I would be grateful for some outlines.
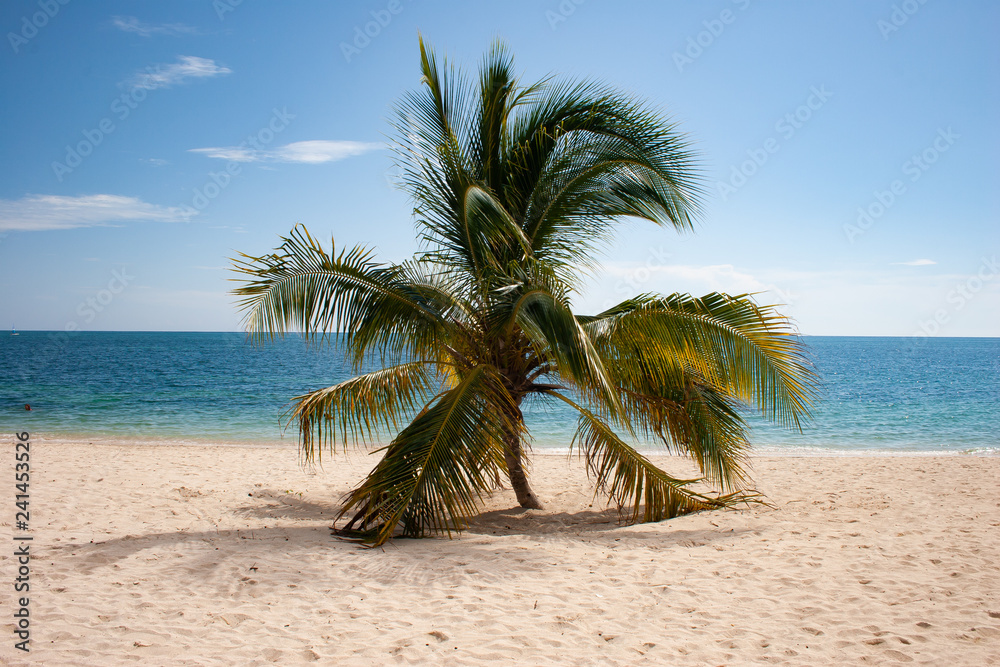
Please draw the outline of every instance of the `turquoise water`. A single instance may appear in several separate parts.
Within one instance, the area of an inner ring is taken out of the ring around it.
[[[23,332],[18,336],[0,335],[0,424],[5,432],[28,430],[38,435],[203,442],[296,442],[294,426],[284,433],[281,417],[291,397],[349,378],[350,369],[335,347],[307,345],[296,336],[261,347],[253,347],[238,333]],[[850,452],[867,451],[1000,453],[1000,339],[930,339],[847,337],[806,337],[805,341],[823,378],[822,399],[802,434],[755,421],[753,441],[762,451],[813,452]],[[536,447],[567,447],[576,421],[563,405],[532,403],[525,409]]]

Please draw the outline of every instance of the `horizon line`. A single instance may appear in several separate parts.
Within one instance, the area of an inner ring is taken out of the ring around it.
[[[20,329],[17,333],[48,333],[74,335],[84,333],[207,333],[232,333],[249,335],[247,331],[235,330],[139,330],[135,329],[123,330],[78,330],[72,331],[41,329]],[[947,336],[935,336],[915,334],[902,335],[884,334],[804,334],[800,333],[796,335],[806,338],[812,337],[837,338],[882,338],[939,339],[1000,339],[1000,335],[996,336],[983,335]],[[279,332],[273,331],[274,335],[302,334],[302,331],[291,331]],[[343,331],[317,333],[316,336],[348,333]]]

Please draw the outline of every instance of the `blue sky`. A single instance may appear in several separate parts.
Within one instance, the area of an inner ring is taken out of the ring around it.
[[[601,79],[648,100],[682,125],[700,152],[709,193],[698,232],[684,236],[647,225],[628,224],[584,292],[574,299],[579,312],[595,311],[636,292],[761,292],[760,301],[784,303],[804,334],[1000,336],[1000,128],[1000,4],[988,2],[925,0],[810,3],[719,0],[695,3],[576,1],[481,3],[402,0],[347,3],[210,0],[165,3],[64,0],[12,0],[0,7],[3,131],[0,135],[0,324],[27,330],[238,330],[227,260],[238,252],[264,254],[297,222],[341,247],[368,243],[387,261],[402,260],[417,249],[409,203],[392,185],[391,162],[384,145],[393,100],[418,85],[417,34],[471,71],[496,36],[509,43],[527,82],[548,74]]]

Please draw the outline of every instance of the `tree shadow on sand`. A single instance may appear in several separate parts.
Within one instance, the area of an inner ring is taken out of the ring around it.
[[[232,568],[239,561],[286,559],[299,562],[324,553],[342,565],[353,579],[377,582],[453,586],[472,579],[481,584],[511,576],[510,563],[496,561],[497,549],[517,549],[524,554],[526,538],[539,548],[528,550],[541,558],[547,545],[561,550],[582,542],[599,549],[623,546],[652,547],[659,551],[695,547],[741,537],[746,529],[673,529],[670,522],[631,525],[620,523],[615,508],[569,512],[550,512],[512,507],[485,511],[472,518],[463,533],[453,533],[454,541],[443,535],[419,540],[401,539],[381,549],[366,549],[349,540],[338,539],[329,532],[339,505],[313,502],[279,491],[260,489],[253,496],[267,504],[244,505],[231,511],[231,515],[263,521],[294,520],[301,525],[264,525],[233,529],[185,530],[129,535],[96,542],[47,545],[39,555],[44,559],[74,557],[80,558],[75,569],[87,576],[100,568],[110,568],[143,552],[149,552],[148,561],[160,563],[156,567],[182,568],[186,575],[207,581],[220,567]],[[240,543],[238,553],[233,552],[233,544]],[[225,546],[224,557],[220,557],[219,548]]]
[[[69,543],[45,546],[39,555],[43,558],[65,558],[69,553],[82,559],[76,567],[77,571],[88,574],[101,567],[109,567],[145,551],[171,551],[178,547],[205,552],[204,570],[209,571],[217,565],[212,559],[217,544],[244,541],[254,544],[268,544],[269,550],[280,544],[284,553],[300,550],[316,548],[321,544],[325,547],[350,549],[353,545],[328,539],[326,526],[303,526],[250,527],[246,528],[221,530],[157,532],[135,535],[131,534],[106,540],[87,543]]]
[[[274,519],[284,519],[310,521],[332,521],[339,511],[339,505],[332,503],[319,503],[305,500],[296,494],[268,489],[255,489],[253,496],[258,503],[265,502],[266,504],[245,505],[231,511],[237,516],[245,518]]]
[[[650,523],[632,524],[620,520],[617,510],[613,508],[564,512],[548,512],[514,507],[484,512],[470,519],[469,526],[464,532],[469,535],[513,535],[546,540],[570,541],[580,538],[606,537],[613,533],[615,538],[657,542],[665,548],[672,545],[691,546],[691,541],[697,541],[696,547],[718,539],[726,539],[745,533],[745,529],[718,529],[704,530],[676,529],[671,526],[671,520]]]

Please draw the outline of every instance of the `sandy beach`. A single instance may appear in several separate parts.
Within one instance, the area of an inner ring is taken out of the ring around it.
[[[547,509],[527,512],[517,509],[511,491],[497,494],[467,532],[453,539],[401,540],[374,551],[331,537],[329,526],[340,496],[368,471],[374,459],[361,453],[324,459],[324,469],[302,469],[294,447],[212,447],[110,444],[33,440],[31,454],[31,654],[14,650],[13,540],[2,552],[3,663],[15,665],[515,664],[534,665],[843,665],[854,664],[981,665],[1000,664],[1000,458],[963,456],[756,458],[754,477],[771,506],[693,515],[657,524],[621,526],[593,493],[580,461],[561,455],[534,456],[532,482]],[[662,460],[671,471],[690,471],[683,461]],[[1,525],[14,535],[12,508]],[[14,478],[11,454],[4,479]]]

